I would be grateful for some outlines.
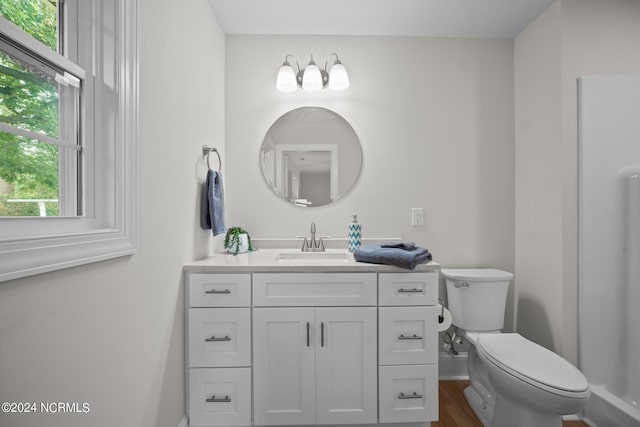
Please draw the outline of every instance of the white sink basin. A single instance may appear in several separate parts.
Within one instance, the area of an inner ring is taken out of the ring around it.
[[[350,254],[345,252],[287,252],[285,253],[280,253],[275,257],[274,262],[280,264],[309,265],[307,264],[318,265],[329,265],[349,263],[353,261]]]

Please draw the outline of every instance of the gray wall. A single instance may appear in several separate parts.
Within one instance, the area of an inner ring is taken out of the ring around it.
[[[227,144],[226,193],[228,222],[240,225],[258,237],[291,237],[308,232],[310,221],[316,221],[319,234],[345,238],[352,213],[357,213],[365,237],[402,237],[429,248],[444,266],[490,266],[514,271],[514,207],[513,42],[508,40],[377,37],[267,36],[244,36],[228,35],[226,47],[226,130]],[[359,180],[349,194],[333,205],[309,209],[296,208],[280,200],[267,187],[259,170],[259,150],[266,132],[275,120],[289,110],[306,105],[321,106],[335,111],[349,121],[358,135],[363,149],[363,167]],[[305,66],[311,53],[319,64],[332,52],[337,52],[350,75],[351,87],[342,93],[333,91],[281,93],[275,89],[275,77],[286,53],[294,54]],[[424,207],[426,224],[420,228],[411,226],[411,207]],[[507,324],[512,324],[510,303]]]
[[[121,426],[176,427],[184,413],[183,300],[181,273],[183,262],[206,256],[212,248],[212,237],[199,229],[197,215],[198,183],[205,176],[200,148],[203,143],[219,146],[224,154],[224,35],[219,29],[207,0],[191,0],[188,7],[176,7],[175,2],[139,0],[140,95],[139,150],[139,251],[133,256],[8,282],[0,284],[0,400],[23,402],[89,402],[89,414],[22,414],[11,416],[0,413],[0,426],[107,427]]]
[[[577,164],[578,146],[577,123],[577,77],[595,75],[640,74],[640,24],[640,2],[633,0],[558,0],[515,39],[516,195],[516,291],[517,329],[529,338],[550,348],[572,361],[577,362],[578,317],[577,238]]]

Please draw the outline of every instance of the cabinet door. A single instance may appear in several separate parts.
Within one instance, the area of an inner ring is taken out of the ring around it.
[[[380,423],[420,422],[437,421],[439,417],[438,412],[438,365],[433,363],[428,365],[415,365],[381,366],[379,370],[380,414]]]
[[[437,322],[439,311],[437,306],[417,306],[413,307],[379,307],[379,365],[424,364],[437,363],[438,354],[437,327]]]
[[[286,306],[303,307],[326,306],[371,306],[376,305],[377,277],[375,273],[255,273],[253,277],[253,306]]]
[[[377,423],[377,336],[376,307],[358,308],[350,307],[348,308],[316,308],[316,404],[317,424],[334,424]]]
[[[188,397],[189,423],[190,427],[205,426],[209,427],[216,426],[251,426],[251,368],[190,368],[189,373],[189,393]]]
[[[220,367],[247,366],[251,365],[250,342],[250,308],[189,308],[188,313],[188,329],[189,367]]]
[[[436,305],[438,296],[438,271],[431,272],[411,273],[379,273],[379,305],[388,306],[429,305]]]
[[[188,286],[187,289],[188,296],[186,297],[190,307],[234,307],[249,306],[251,303],[251,274],[229,274],[191,273],[187,275]]]
[[[315,373],[314,308],[257,308],[253,310],[254,410],[254,425],[264,425],[315,424]]]

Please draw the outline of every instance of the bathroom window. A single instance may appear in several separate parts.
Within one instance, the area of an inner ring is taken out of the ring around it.
[[[82,145],[80,127],[81,93],[85,83],[84,72],[65,51],[61,29],[66,27],[64,23],[73,11],[72,7],[66,8],[61,0],[0,0],[1,27],[0,40],[0,149],[2,156],[0,171],[0,216],[75,216],[81,214],[81,187],[78,179],[82,158]],[[78,32],[68,25],[68,41],[75,39]]]
[[[137,114],[136,0],[0,0],[0,255],[0,281],[87,263],[132,253],[135,249],[135,182]]]

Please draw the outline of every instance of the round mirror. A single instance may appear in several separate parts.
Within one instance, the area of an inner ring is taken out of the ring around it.
[[[315,207],[327,205],[337,200],[346,194],[356,182],[362,166],[362,151],[357,135],[351,126],[343,117],[332,111],[321,107],[301,107],[288,112],[276,120],[267,132],[262,145],[260,155],[261,169],[266,182],[275,193],[288,202],[300,207]]]

